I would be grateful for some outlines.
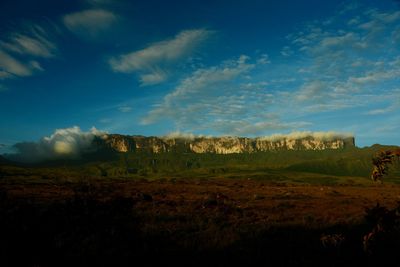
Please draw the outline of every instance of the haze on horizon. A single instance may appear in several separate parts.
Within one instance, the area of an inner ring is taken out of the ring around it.
[[[392,0],[274,1],[154,1],[97,0],[54,1],[3,0],[0,5],[0,154],[21,141],[37,141],[59,129],[67,130],[78,125],[85,135],[93,125],[101,132],[163,136],[173,133],[208,135],[263,136],[296,132],[337,132],[354,134],[358,146],[381,144],[400,145],[400,2]]]

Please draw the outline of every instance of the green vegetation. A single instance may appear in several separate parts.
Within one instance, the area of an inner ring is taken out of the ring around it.
[[[232,154],[225,155],[217,154],[211,154],[179,153],[175,152],[155,154],[151,153],[112,153],[108,151],[103,151],[85,155],[83,159],[75,160],[52,161],[34,165],[16,165],[10,166],[9,162],[0,166],[0,177],[16,177],[21,176],[42,177],[46,180],[56,179],[61,180],[94,177],[104,179],[161,179],[184,178],[188,179],[207,178],[221,178],[266,180],[273,182],[284,182],[318,184],[361,184],[370,183],[369,179],[372,169],[372,159],[378,152],[397,148],[386,146],[375,145],[367,148],[351,148],[340,150],[302,151],[277,151],[254,153]],[[385,179],[390,183],[399,183],[400,169],[398,165],[394,165]]]
[[[400,157],[400,149],[395,149],[397,150],[390,150],[382,151],[375,157],[372,160],[374,167],[371,176],[372,177],[374,181],[380,180],[384,177],[383,176],[389,173],[389,165],[396,164],[394,163],[399,163]]]

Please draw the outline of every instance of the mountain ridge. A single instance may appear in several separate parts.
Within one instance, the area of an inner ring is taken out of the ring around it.
[[[345,137],[317,138],[310,136],[306,136],[299,138],[275,138],[255,137],[255,138],[231,136],[215,137],[165,137],[150,136],[132,135],[108,134],[94,138],[93,143],[97,148],[109,149],[118,152],[137,152],[164,153],[173,151],[177,152],[196,153],[210,153],[221,154],[248,153],[272,151],[285,150],[314,150],[337,149],[343,149],[351,147],[355,147],[355,138],[351,136]]]

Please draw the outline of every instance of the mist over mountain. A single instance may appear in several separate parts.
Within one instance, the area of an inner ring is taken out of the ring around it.
[[[177,132],[162,137],[131,135],[109,134],[94,128],[86,132],[75,126],[70,128],[58,129],[50,136],[41,138],[38,142],[24,142],[16,143],[13,147],[16,153],[4,155],[6,158],[14,161],[30,163],[40,162],[49,160],[72,159],[79,159],[88,153],[96,153],[96,151],[126,153],[124,152],[168,153],[166,152],[197,153],[229,154],[238,153],[251,153],[284,150],[312,150],[343,149],[355,146],[355,138],[350,134],[346,134],[331,132],[295,132],[288,134],[278,134],[267,136],[251,138],[247,137],[225,136],[217,137],[196,135],[192,134],[184,134]]]
[[[17,152],[12,154],[6,154],[5,157],[14,161],[30,163],[41,162],[41,161],[63,159],[75,159],[81,157],[82,154],[96,150],[96,149],[93,145],[93,141],[95,137],[100,137],[105,135],[105,133],[100,131],[93,127],[90,131],[85,132],[75,125],[74,127],[62,129],[58,129],[50,136],[41,138],[38,142],[22,142],[14,144],[13,149]]]

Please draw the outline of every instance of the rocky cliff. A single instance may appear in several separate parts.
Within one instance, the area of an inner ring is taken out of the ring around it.
[[[283,150],[314,150],[337,149],[342,149],[355,146],[354,137],[318,138],[311,136],[307,136],[300,138],[292,138],[286,137],[278,138],[265,138],[261,137],[257,138],[235,137],[206,137],[184,138],[151,137],[139,136],[132,136],[111,134],[95,140],[95,145],[104,149],[109,149],[119,152],[138,152],[161,153],[175,151],[175,152],[196,153],[213,153],[220,154],[243,153],[248,153]]]

